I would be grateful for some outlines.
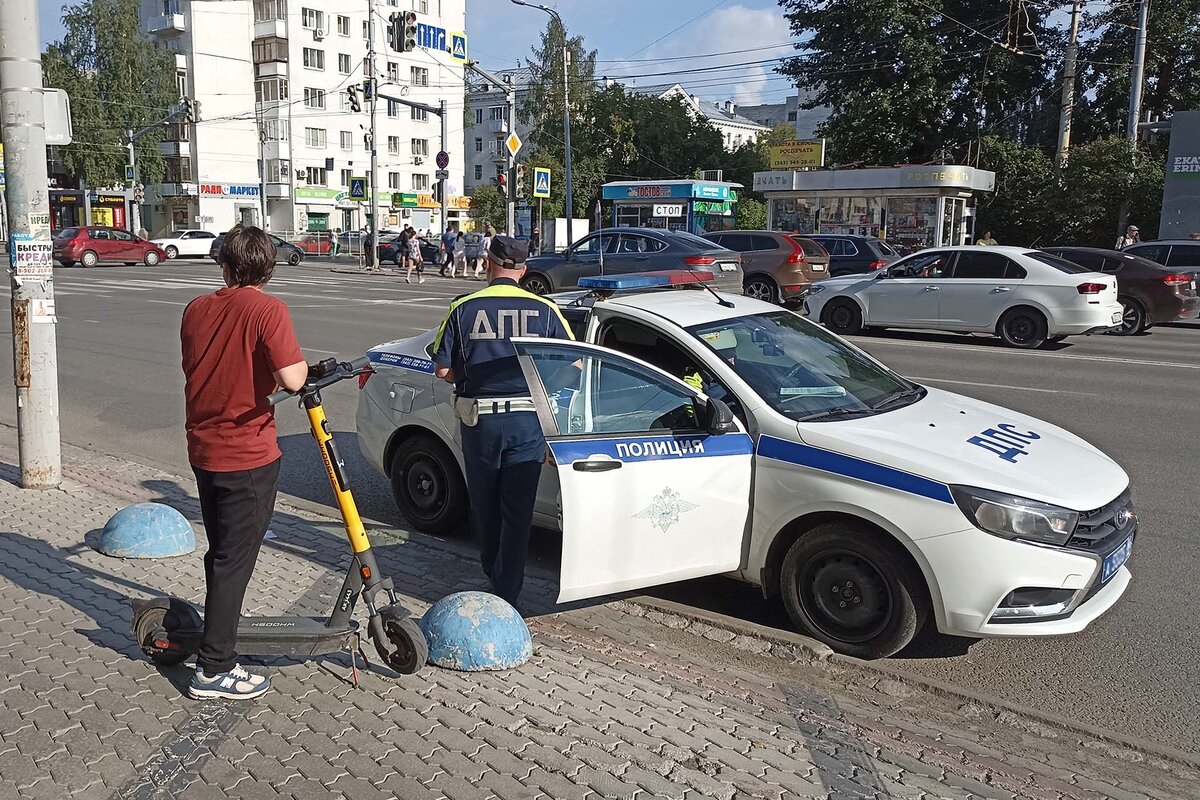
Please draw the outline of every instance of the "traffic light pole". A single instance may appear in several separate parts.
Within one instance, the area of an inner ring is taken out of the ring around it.
[[[0,123],[7,167],[6,197],[10,250],[11,309],[20,487],[40,489],[57,487],[61,482],[61,448],[58,412],[58,387],[53,282],[43,270],[50,268],[50,217],[43,99],[38,8],[36,0],[5,0],[0,20]]]
[[[445,99],[440,99],[439,104],[440,130],[440,152],[449,152],[446,150],[448,134],[447,105]],[[445,181],[440,181],[441,185],[440,190],[440,195],[442,226],[443,231],[449,231],[449,222],[447,210],[447,193]]]
[[[372,270],[376,269],[378,229],[378,211],[377,194],[378,172],[376,113],[379,94],[375,68],[375,37],[374,0],[367,0],[368,23],[368,38],[367,79],[371,81],[370,116],[370,175],[367,189],[368,207],[370,211],[370,235],[368,239],[368,246],[364,248],[366,268]]]

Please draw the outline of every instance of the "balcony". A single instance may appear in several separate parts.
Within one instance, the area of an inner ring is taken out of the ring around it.
[[[487,125],[486,130],[490,133],[496,134],[501,133],[507,133],[509,129],[507,120],[503,119],[488,119],[486,125]]]
[[[267,61],[269,62],[255,63],[255,78],[278,77],[286,77],[288,73],[288,65],[286,61]]]
[[[266,183],[266,197],[269,199],[289,199],[291,195],[288,183],[278,182],[280,183]]]
[[[185,16],[181,13],[159,15],[150,19],[147,28],[148,34],[170,37],[182,34],[185,30]]]
[[[273,20],[258,21],[254,22],[253,39],[270,38],[286,38],[287,32],[287,28],[285,20],[281,19],[271,19]]]
[[[187,69],[187,56],[182,53],[175,53],[174,55],[175,67],[177,71],[183,71]]]
[[[189,157],[193,155],[192,143],[188,141],[163,140],[159,142],[159,151],[162,156],[167,157]]]
[[[194,196],[198,195],[197,185],[193,183],[181,183],[165,182],[157,185],[155,194],[160,198],[181,197]]]
[[[507,150],[503,148],[498,148],[500,149],[489,150],[488,156],[491,161],[498,163],[502,163],[506,164],[508,160],[508,155]]]

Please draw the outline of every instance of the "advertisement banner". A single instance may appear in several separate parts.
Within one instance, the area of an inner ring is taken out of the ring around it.
[[[769,148],[769,169],[774,170],[790,170],[820,168],[824,163],[824,140],[793,140]]]

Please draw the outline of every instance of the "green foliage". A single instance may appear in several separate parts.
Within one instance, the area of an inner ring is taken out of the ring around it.
[[[67,170],[94,186],[109,186],[123,182],[126,159],[125,130],[145,127],[161,119],[178,100],[173,54],[157,47],[142,32],[139,22],[139,0],[84,0],[80,4],[64,8],[62,21],[65,31],[62,41],[50,45],[43,59],[45,85],[66,90],[70,96],[75,143],[64,148],[61,156]],[[162,133],[153,130],[135,144],[141,182],[156,183],[162,180],[163,162],[158,146]]]
[[[507,201],[503,193],[493,183],[485,183],[476,188],[473,195],[474,201],[470,214],[473,219],[480,221],[481,226],[490,225],[498,231],[504,230],[506,226],[507,210]]]
[[[723,171],[725,180],[741,184],[746,188],[739,191],[739,197],[745,198],[753,184],[753,174],[757,171],[769,170],[769,151],[770,147],[796,139],[795,128],[790,125],[777,125],[769,132],[756,140],[743,143],[730,152],[723,153],[718,164]]]
[[[766,228],[767,222],[767,207],[765,202],[749,197],[739,195],[735,225],[737,229],[746,230],[762,230]]]

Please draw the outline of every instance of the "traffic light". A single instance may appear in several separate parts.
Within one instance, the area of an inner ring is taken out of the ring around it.
[[[190,98],[183,98],[183,105],[184,117],[187,122],[196,122],[194,103]]]
[[[347,88],[348,99],[350,107],[353,112],[357,113],[362,111],[362,107],[359,98],[357,85],[352,85]]]
[[[366,101],[371,101],[374,97],[375,84],[373,78],[366,78],[363,82],[363,99]]]
[[[507,176],[503,173],[497,176],[497,184],[501,189],[505,189],[507,186]]]
[[[516,167],[516,180],[515,185],[516,195],[520,197],[525,196],[525,171],[526,169],[524,164],[518,164]]]
[[[436,181],[432,188],[434,201],[441,204],[444,190],[444,181]]]
[[[395,52],[410,52],[417,47],[417,14],[412,11],[399,13],[394,13],[389,16],[388,39],[389,47]]]
[[[145,201],[144,189],[144,185],[140,183],[134,185],[133,190],[133,201],[136,203],[141,204]]]

